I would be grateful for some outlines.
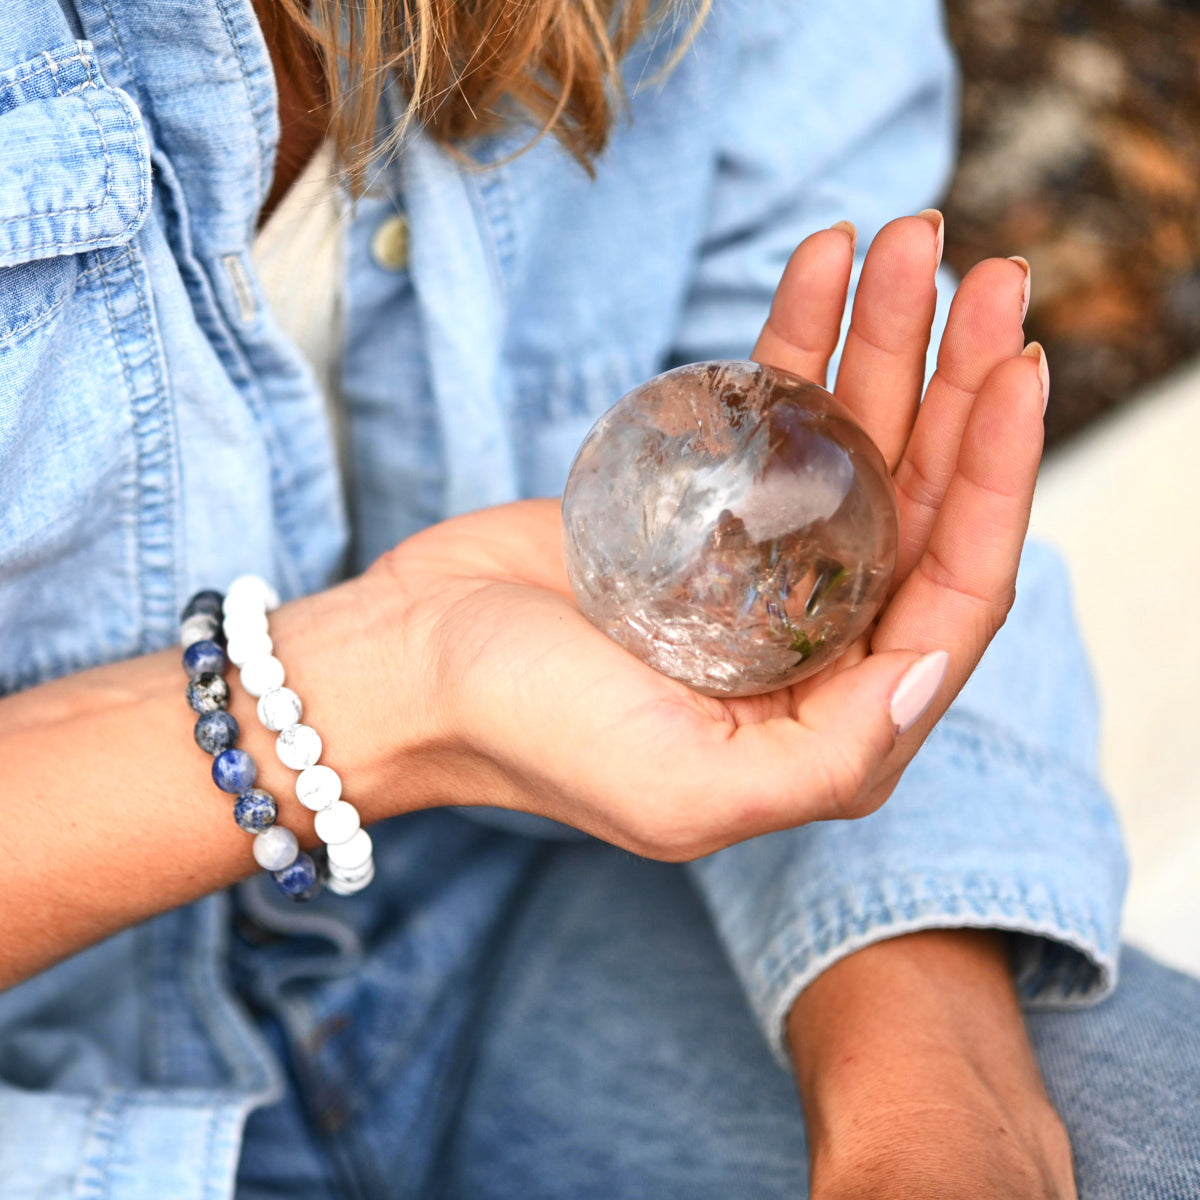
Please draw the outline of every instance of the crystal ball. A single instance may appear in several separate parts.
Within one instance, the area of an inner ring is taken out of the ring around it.
[[[593,624],[652,667],[708,695],[731,697],[768,692],[800,680],[824,667],[865,631],[883,602],[895,564],[898,516],[890,474],[877,447],[830,392],[804,378],[750,362],[724,361],[686,365],[657,376],[624,395],[593,427],[574,460],[562,500],[567,571],[580,608]]]

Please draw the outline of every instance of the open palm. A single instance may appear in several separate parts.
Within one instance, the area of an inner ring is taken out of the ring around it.
[[[1021,355],[1027,271],[1012,260],[986,260],[968,273],[954,299],[934,378],[920,402],[932,318],[941,225],[919,216],[894,220],[876,236],[863,266],[835,393],[873,437],[893,472],[900,513],[900,550],[892,593],[873,630],[826,671],[771,695],[723,700],[703,696],[647,667],[589,625],[573,602],[563,565],[558,502],[526,500],[437,524],[398,547],[375,568],[408,598],[408,668],[432,683],[430,746],[455,764],[460,798],[548,815],[644,854],[667,859],[692,858],[750,836],[824,817],[863,815],[883,802],[930,728],[970,674],[1009,609],[1042,445],[1044,359]],[[754,358],[823,383],[843,313],[854,251],[848,232],[833,228],[808,237],[791,257]],[[889,704],[905,672],[928,652],[948,651],[948,673],[935,701],[911,729],[899,737]]]

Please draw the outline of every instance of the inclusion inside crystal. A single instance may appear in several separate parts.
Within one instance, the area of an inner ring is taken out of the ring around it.
[[[636,387],[603,416],[584,441],[573,464],[563,498],[566,563],[573,590],[584,614],[603,631],[653,667],[709,695],[730,696],[767,692],[797,681],[830,662],[865,630],[884,600],[895,562],[898,518],[887,465],[870,439],[826,389],[786,372],[747,362],[710,362],[679,367]]]

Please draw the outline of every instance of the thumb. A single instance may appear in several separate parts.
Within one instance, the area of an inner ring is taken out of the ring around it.
[[[934,701],[945,679],[950,655],[942,649],[923,654],[899,650],[870,654],[855,666],[835,673],[805,696],[796,713],[799,723],[813,733],[828,756],[827,788],[835,816],[863,815],[861,806],[876,770],[895,745],[896,738],[909,730]]]

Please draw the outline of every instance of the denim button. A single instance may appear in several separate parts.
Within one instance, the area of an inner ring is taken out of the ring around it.
[[[407,269],[409,258],[409,229],[406,217],[397,213],[381,223],[371,240],[371,253],[376,264],[385,270],[397,272]]]

